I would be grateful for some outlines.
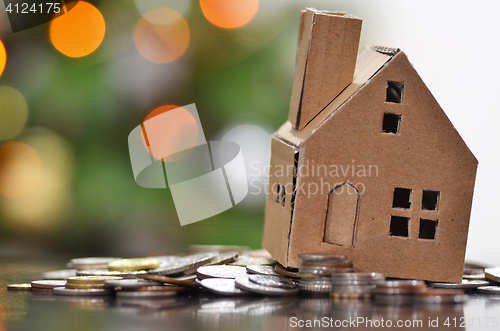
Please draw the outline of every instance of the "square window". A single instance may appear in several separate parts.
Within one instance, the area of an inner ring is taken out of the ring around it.
[[[412,191],[411,189],[403,188],[395,188],[394,190],[393,203],[392,207],[395,208],[411,209],[411,196]]]
[[[422,199],[422,209],[424,210],[428,210],[437,211],[438,209],[440,193],[439,191],[428,191],[424,190],[423,192]]]
[[[405,217],[393,216],[391,216],[390,229],[390,235],[393,236],[405,237],[409,237],[409,218]]]
[[[392,81],[388,81],[387,91],[386,98],[386,102],[399,103],[403,103],[403,98],[404,84],[399,82]]]
[[[390,113],[384,113],[382,129],[382,132],[385,133],[399,134],[400,130],[401,115],[394,114]]]
[[[419,238],[421,239],[436,240],[437,228],[438,224],[438,220],[437,220],[420,219],[420,223]]]

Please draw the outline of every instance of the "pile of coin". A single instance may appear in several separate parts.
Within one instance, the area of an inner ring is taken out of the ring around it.
[[[361,298],[366,299],[370,299],[376,284],[385,280],[385,276],[380,273],[356,273],[334,273],[331,277],[333,288],[332,292],[330,293],[333,298],[342,299],[356,299]]]
[[[463,294],[463,290],[476,291],[480,293],[500,293],[500,286],[491,286],[500,283],[500,268],[489,268],[485,270],[479,266],[466,266],[463,277],[472,276],[459,283],[427,283],[417,280],[388,280],[380,273],[365,273],[353,272],[353,264],[346,256],[318,253],[304,253],[297,256],[303,261],[299,269],[287,268],[278,263],[263,251],[253,252],[246,247],[230,246],[194,246],[189,249],[191,255],[162,255],[140,258],[95,257],[72,259],[67,265],[73,269],[51,271],[43,274],[43,280],[34,281],[29,284],[13,284],[8,286],[8,291],[33,291],[70,297],[85,296],[116,296],[116,300],[137,301],[153,300],[160,299],[166,300],[180,293],[195,294],[204,292],[211,295],[228,296],[246,296],[253,295],[272,296],[315,295],[319,294],[330,295],[324,298],[333,302],[348,300],[357,300],[361,302],[374,298],[375,303],[384,305],[437,304],[451,304],[463,302],[467,297]]]
[[[298,276],[300,277],[299,288],[302,292],[316,294],[329,294],[333,289],[331,275],[337,273],[348,273],[353,271],[352,266],[352,261],[347,259],[347,257],[343,255],[338,255],[318,253],[302,253],[297,256],[303,261],[299,269]]]

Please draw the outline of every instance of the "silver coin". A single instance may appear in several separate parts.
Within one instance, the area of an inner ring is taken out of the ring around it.
[[[161,285],[161,283],[153,281],[140,279],[120,279],[118,280],[105,280],[104,283],[106,287],[114,288],[131,289],[136,289],[150,286],[154,286]]]
[[[167,266],[161,266],[157,268],[153,269],[147,271],[147,273],[153,274],[166,275],[171,275],[180,273],[185,271],[190,270],[209,263],[216,259],[218,256],[218,252],[209,252],[207,253],[201,253],[182,257],[177,260],[171,264]]]
[[[77,269],[67,269],[65,270],[60,270],[45,272],[41,275],[44,279],[57,280],[65,280],[66,278],[76,276]]]
[[[63,287],[66,285],[66,281],[62,280],[36,280],[38,281],[33,281],[31,282],[31,286],[32,288],[45,289],[52,289],[58,287]]]
[[[431,283],[430,285],[435,288],[439,288],[458,289],[474,289],[479,287],[491,285],[488,281],[484,280],[468,280],[464,279],[461,283]]]
[[[303,292],[318,293],[329,293],[333,291],[333,286],[332,284],[324,283],[325,284],[308,283],[300,282],[298,285],[299,289]]]
[[[110,289],[70,289],[62,287],[58,287],[53,289],[53,294],[58,295],[82,296],[102,296],[111,295],[115,292],[114,291]]]
[[[150,299],[159,298],[172,297],[177,295],[177,291],[117,291],[116,294],[117,298],[138,299]]]
[[[279,273],[276,272],[274,267],[270,266],[256,265],[249,265],[247,266],[246,267],[247,273],[274,276],[283,277],[283,275]]]
[[[486,268],[485,271],[485,275],[486,279],[492,280],[496,282],[500,282],[500,267],[496,267],[494,268]]]
[[[343,255],[334,254],[322,253],[301,253],[296,256],[303,261],[318,262],[343,261],[342,260],[347,260],[347,256]]]
[[[289,289],[293,289],[297,287],[297,284],[293,281],[289,279],[282,277],[271,276],[263,275],[249,275],[249,280],[252,282],[260,285],[273,287]]]
[[[77,271],[77,276],[116,276],[121,277],[125,279],[136,279],[139,275],[143,275],[147,272],[143,270],[137,271],[128,271],[124,272],[120,271],[112,271],[99,269],[97,270],[83,270]]]
[[[247,277],[248,275],[245,267],[235,266],[221,265],[223,266],[204,266],[197,268],[197,274],[198,278],[202,279],[209,278],[228,278],[233,279],[239,277]]]
[[[272,287],[264,286],[251,282],[248,277],[239,278],[235,279],[235,283],[236,287],[250,292],[264,295],[275,296],[279,296],[296,295],[298,292],[298,288],[292,289],[288,289]]]
[[[246,296],[251,294],[247,291],[241,290],[235,286],[235,279],[213,278],[207,278],[200,281],[201,286],[206,290],[213,293],[225,296]]]
[[[500,294],[500,286],[481,286],[483,287],[478,287],[477,290],[478,293],[487,294],[496,294],[494,295]]]

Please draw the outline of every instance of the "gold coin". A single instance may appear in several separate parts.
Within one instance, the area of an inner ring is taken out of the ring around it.
[[[16,291],[28,291],[32,289],[31,284],[9,284],[11,285],[7,285],[7,290]]]
[[[67,284],[103,284],[107,280],[115,280],[122,279],[122,277],[114,276],[77,276],[73,277],[68,277],[67,280]]]
[[[156,268],[160,266],[160,261],[150,258],[133,258],[129,259],[124,259],[116,261],[110,262],[108,265],[108,270],[113,271],[128,271],[143,270],[147,270]]]
[[[104,288],[106,287],[104,283],[88,284],[77,284],[67,283],[65,287],[67,288],[74,289],[85,289],[100,288]]]

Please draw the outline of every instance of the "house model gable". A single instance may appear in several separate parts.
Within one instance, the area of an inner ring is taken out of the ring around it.
[[[353,260],[354,270],[383,272],[388,277],[411,278],[451,282],[461,282],[477,161],[402,51],[393,48],[374,47],[363,50],[358,56],[352,82],[301,128],[290,121],[284,124],[272,137],[272,154],[264,238],[264,247],[285,267],[300,267],[297,254],[305,252],[318,252],[344,254]]]

